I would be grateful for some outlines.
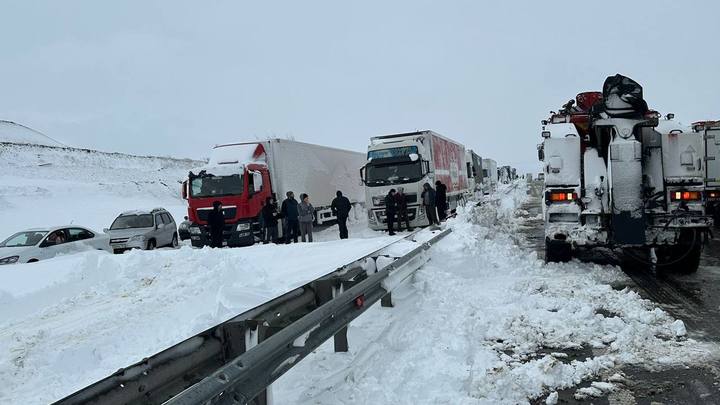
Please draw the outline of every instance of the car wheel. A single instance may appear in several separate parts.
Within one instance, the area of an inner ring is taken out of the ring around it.
[[[176,234],[174,234],[172,239],[171,246],[173,248],[178,248],[179,243],[178,242],[178,235]]]
[[[38,259],[31,259],[26,263],[33,263],[38,262]]]
[[[146,250],[154,250],[156,247],[156,243],[154,239],[150,239],[152,240],[148,241],[147,248]]]

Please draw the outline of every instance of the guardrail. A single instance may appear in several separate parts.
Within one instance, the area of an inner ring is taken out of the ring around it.
[[[323,277],[250,310],[188,339],[155,355],[119,371],[57,402],[58,405],[94,404],[122,405],[129,404],[193,404],[212,403],[233,404],[244,403],[267,404],[266,389],[269,385],[328,339],[334,336],[335,352],[348,351],[347,325],[380,299],[382,306],[392,306],[391,291],[429,259],[423,253],[452,230],[436,230],[433,237],[382,269],[368,275],[367,269],[375,269],[375,262],[391,244],[358,259]],[[416,237],[418,230],[393,244]]]

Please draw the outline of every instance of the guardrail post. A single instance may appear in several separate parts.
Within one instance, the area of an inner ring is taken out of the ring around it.
[[[388,292],[386,295],[381,298],[381,307],[386,307],[390,308],[394,307],[394,305],[391,292]]]
[[[263,321],[248,320],[244,322],[246,326],[245,335],[245,351],[246,351],[259,344],[270,335],[270,331]],[[269,399],[268,390],[271,390],[271,386],[269,386],[258,394],[249,404],[254,405],[271,405],[271,401]]]
[[[316,294],[319,306],[334,299],[337,292],[337,280],[327,279],[329,280],[318,280],[316,283],[316,287],[317,291]],[[347,336],[347,326],[344,327],[334,335],[334,352],[346,352],[349,350],[349,346]]]

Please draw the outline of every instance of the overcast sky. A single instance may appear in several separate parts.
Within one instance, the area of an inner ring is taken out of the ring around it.
[[[428,128],[459,141],[483,155],[524,170],[537,170],[535,146],[539,141],[539,121],[581,90],[600,90],[606,76],[622,72],[643,84],[650,107],[675,114],[682,122],[720,117],[720,1],[592,1],[564,2],[542,1],[266,1],[155,2],[149,1],[1,1],[0,48],[0,117],[30,126],[72,146],[142,154],[204,157],[213,144],[278,136],[365,152],[369,136]]]

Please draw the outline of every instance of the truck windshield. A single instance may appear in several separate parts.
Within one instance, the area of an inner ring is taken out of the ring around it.
[[[366,173],[366,184],[371,185],[400,184],[418,181],[422,178],[422,174],[420,162],[406,162],[394,164],[376,165],[368,165]]]
[[[191,196],[196,198],[230,196],[234,196],[242,194],[243,188],[243,182],[242,175],[238,174],[227,176],[215,176],[209,175],[200,177],[196,177],[192,179],[190,188]]]
[[[137,228],[150,228],[154,226],[153,221],[153,216],[150,214],[141,214],[137,215],[133,214],[134,215],[122,215],[117,218],[112,224],[110,228],[111,230],[115,230]]]

